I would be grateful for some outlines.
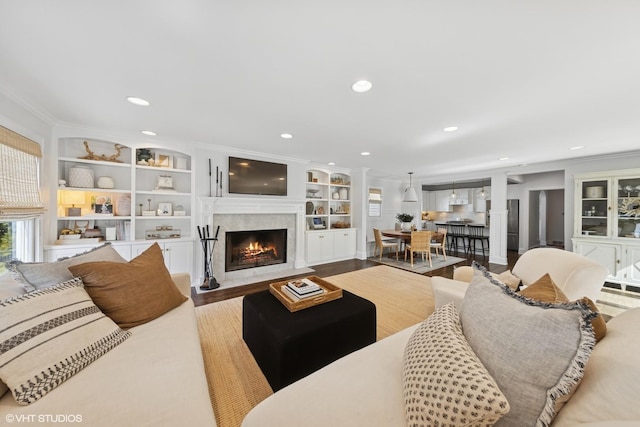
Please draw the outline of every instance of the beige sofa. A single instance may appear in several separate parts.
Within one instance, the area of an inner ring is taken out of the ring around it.
[[[340,359],[303,379],[277,392],[253,408],[243,421],[242,427],[260,427],[303,426],[310,427],[339,426],[407,426],[403,396],[403,357],[407,343],[418,324]],[[552,422],[553,427],[585,426],[596,427],[640,426],[640,407],[636,401],[640,393],[640,366],[637,362],[640,351],[640,336],[637,332],[637,326],[640,322],[640,307],[618,315],[607,323],[607,335],[594,347],[577,390]],[[569,297],[572,287],[595,280],[604,280],[605,271],[593,266],[584,271],[579,269],[572,274],[553,275],[558,282],[573,284],[565,288]],[[514,273],[520,273],[529,280],[535,280],[538,275],[524,268],[531,259],[527,257]],[[565,262],[557,252],[541,251],[537,255],[553,255],[558,262]]]
[[[536,248],[523,253],[515,264],[512,271],[513,275],[522,281],[523,286],[527,286],[540,278],[541,272],[548,273],[553,281],[571,301],[586,297],[595,302],[605,281],[608,272],[606,268],[600,264],[576,253],[554,248]],[[440,307],[449,302],[454,302],[459,307],[473,275],[472,267],[467,266],[456,268],[452,279],[436,276],[432,277],[432,286],[435,298],[435,308]]]
[[[18,405],[9,391],[0,397],[0,423],[12,420],[23,424],[44,425],[61,425],[73,424],[91,426],[216,426],[215,420],[209,397],[197,327],[193,301],[189,299],[178,307],[147,323],[130,329],[132,336],[101,357],[39,400],[27,406]],[[25,293],[21,286],[4,275],[0,281],[0,299]],[[188,274],[173,275],[174,282],[184,295],[190,296],[190,279]]]

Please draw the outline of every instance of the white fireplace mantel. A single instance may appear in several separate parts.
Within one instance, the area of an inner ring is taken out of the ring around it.
[[[306,267],[304,247],[305,243],[304,237],[305,223],[305,200],[299,200],[291,199],[281,200],[266,198],[213,197],[200,197],[200,226],[209,226],[211,230],[216,230],[217,225],[215,219],[215,215],[232,215],[237,216],[236,221],[244,215],[295,215],[295,226],[293,230],[289,230],[295,237],[295,249],[293,253],[293,267],[297,269]],[[219,243],[214,250],[214,275],[224,285],[224,279],[236,279],[244,274],[249,275],[257,274],[254,269],[242,270],[227,273],[223,272],[223,252],[224,232],[228,230],[222,230]],[[261,269],[270,270],[286,267],[270,266]],[[246,222],[253,222],[248,218]],[[220,221],[225,217],[219,217]]]

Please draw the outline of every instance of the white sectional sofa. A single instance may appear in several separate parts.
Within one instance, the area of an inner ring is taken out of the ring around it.
[[[190,298],[178,307],[147,323],[131,328],[131,336],[37,401],[27,406],[18,405],[11,394],[0,383],[0,393],[4,392],[0,399],[0,425],[7,421],[30,425],[76,425],[113,427],[120,426],[216,426],[208,391],[193,303]],[[25,293],[24,289],[5,274],[0,283],[0,299]],[[188,274],[172,275],[176,285],[184,295],[190,296],[190,280]]]
[[[331,426],[406,426],[404,368],[407,344],[420,325],[415,325],[353,353],[277,392],[257,405],[244,419],[242,427],[271,427],[294,426],[318,427]],[[584,374],[574,393],[556,415],[551,424],[555,427],[601,427],[640,426],[640,406],[636,402],[640,392],[640,366],[637,362],[640,351],[640,334],[636,331],[640,321],[640,307],[620,314],[607,323],[605,336],[596,345],[590,337],[592,351],[586,365],[578,363]],[[587,294],[593,299],[593,289],[601,285],[607,272],[598,266],[582,262],[583,269],[568,260],[581,261],[570,253],[542,251],[537,253],[546,263],[536,264],[530,254],[516,271],[532,281],[546,271],[551,271],[561,285],[568,283],[567,296],[579,298],[586,295],[574,288],[582,283]],[[470,321],[483,330],[485,318],[491,318],[509,339],[507,348],[512,348],[514,352],[505,358],[517,369],[522,369],[526,352],[516,356],[517,348],[532,345],[544,349],[536,358],[543,367],[533,371],[533,378],[548,364],[547,356],[555,359],[554,344],[563,340],[532,339],[527,333],[529,311],[537,309],[542,313],[550,309],[544,304],[533,304],[506,288],[504,294],[522,304],[524,329],[515,332],[508,319],[498,319],[500,307],[494,310],[491,297],[483,305],[491,308],[474,312]],[[440,301],[440,306],[455,304],[459,308],[470,284],[443,279],[442,286],[453,283],[453,291]],[[583,309],[581,304],[567,303],[556,309],[568,312]],[[491,352],[499,337],[492,336],[486,344]],[[521,427],[522,423],[504,422],[500,420],[495,425]],[[571,327],[584,333],[585,327],[580,325]],[[524,267],[538,265],[537,273]],[[469,300],[461,312],[473,305]],[[485,272],[485,279],[491,282],[490,276]]]

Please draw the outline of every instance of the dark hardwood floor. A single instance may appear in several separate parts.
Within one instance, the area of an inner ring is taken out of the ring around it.
[[[192,298],[196,306],[203,305],[249,294],[268,289],[269,284],[275,281],[270,280],[236,287],[219,289],[200,294],[196,293],[195,289],[192,289]],[[451,255],[467,258],[454,266],[448,266],[425,273],[426,276],[440,276],[452,278],[454,267],[465,265],[469,265],[474,260],[483,265],[491,271],[496,273],[500,273],[508,269],[512,269],[519,256],[516,251],[508,251],[507,257],[508,261],[508,265],[493,264],[488,262],[488,257],[477,256],[473,257],[460,253],[452,253]],[[362,269],[373,267],[380,264],[366,260],[351,259],[349,260],[319,265],[311,267],[315,270],[312,274],[321,277],[326,277]],[[276,280],[287,280],[311,275],[309,274],[285,277]]]

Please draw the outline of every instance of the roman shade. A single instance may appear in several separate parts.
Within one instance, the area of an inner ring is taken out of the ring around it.
[[[43,213],[44,207],[40,199],[39,182],[38,159],[42,157],[41,149],[39,144],[16,133],[0,125],[0,219],[13,219],[33,217]]]

